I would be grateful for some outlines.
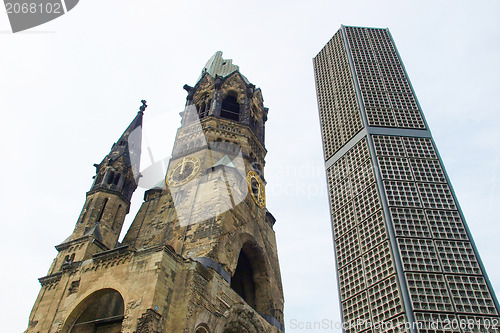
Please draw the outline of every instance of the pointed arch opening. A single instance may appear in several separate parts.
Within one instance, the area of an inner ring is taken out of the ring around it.
[[[265,314],[270,312],[270,302],[271,292],[269,283],[268,272],[262,249],[253,241],[247,241],[242,247],[239,256],[237,265],[234,273],[231,279],[231,288],[250,306],[260,313]]]
[[[121,332],[124,315],[124,302],[120,293],[113,289],[104,289],[94,293],[81,302],[73,312],[68,320],[77,317],[71,327],[67,332],[72,333],[85,333],[89,332],[102,333],[117,333]]]
[[[232,94],[228,94],[222,101],[221,112],[220,116],[223,118],[230,119],[230,120],[239,121],[240,110],[240,106],[238,102],[236,97]]]
[[[244,251],[241,251],[239,256],[238,261],[237,267],[233,276],[231,280],[231,287],[238,295],[242,297],[245,302],[253,308],[255,309],[256,306],[255,301],[255,290],[254,273],[250,261]]]

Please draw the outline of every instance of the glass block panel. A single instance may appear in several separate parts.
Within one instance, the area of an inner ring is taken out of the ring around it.
[[[456,211],[432,210],[426,210],[425,213],[431,229],[434,239],[447,239],[468,240],[468,238],[462,221],[458,212]]]
[[[452,241],[436,240],[435,243],[442,265],[444,273],[467,274],[473,274],[480,275],[481,271],[471,244],[470,242],[462,242]]]
[[[453,301],[457,312],[462,313],[488,314],[489,315],[498,315],[485,281],[483,277],[473,276],[469,276],[447,275],[446,277]]]
[[[435,272],[442,272],[437,254],[432,240],[426,239],[398,238],[397,240],[403,265],[403,269],[406,271]]]
[[[412,237],[431,238],[431,233],[428,226],[423,209],[409,208],[401,208],[391,207],[390,211],[395,232],[395,236]]]
[[[363,258],[366,275],[366,285],[370,286],[382,280],[395,273],[395,270],[392,256],[388,241],[385,241],[363,255]]]
[[[450,296],[448,292],[446,282],[442,274],[412,273],[405,273],[406,278],[412,305],[415,310],[452,312],[454,310],[452,305]]]
[[[403,313],[402,301],[395,276],[392,276],[380,282],[369,288],[368,293],[373,323],[382,322],[399,314]]]
[[[421,203],[420,200],[415,183],[411,182],[393,181],[384,181],[384,186],[387,199],[389,206],[410,207],[421,207]]]

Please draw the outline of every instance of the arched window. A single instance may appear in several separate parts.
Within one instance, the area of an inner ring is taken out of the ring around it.
[[[237,101],[236,97],[232,95],[227,95],[222,102],[221,112],[220,117],[224,118],[237,121],[239,120],[240,106]]]
[[[118,185],[121,175],[118,173],[116,173],[114,179],[113,178],[113,183],[114,185]]]
[[[109,171],[106,176],[106,178],[105,183],[108,184],[112,184],[113,182],[114,177],[114,173],[113,171]]]
[[[69,321],[74,317],[78,316],[69,333],[92,332],[121,332],[124,315],[124,302],[122,296],[116,291],[112,289],[107,289],[96,292],[83,301],[77,308],[74,313],[70,316]]]

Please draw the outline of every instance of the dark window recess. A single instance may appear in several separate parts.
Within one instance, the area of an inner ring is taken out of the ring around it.
[[[111,171],[107,174],[106,179],[106,183],[108,184],[112,184],[113,182],[114,176],[114,172]]]
[[[107,201],[108,203],[108,199],[107,197],[104,201],[103,206],[99,215],[99,217],[97,221],[97,222],[101,221],[102,218],[106,207]]]
[[[75,253],[74,253],[70,255],[66,255],[65,258],[65,263],[69,263],[73,262],[75,257]]]
[[[257,307],[256,306],[255,295],[255,284],[253,276],[253,270],[250,261],[245,253],[241,250],[238,262],[237,267],[233,276],[231,279],[231,287],[238,295],[242,297],[245,302],[253,308]]]
[[[211,100],[210,99],[206,105],[205,102],[202,102],[198,108],[199,118],[201,119],[207,116],[208,116],[210,108],[211,102]]]
[[[115,174],[115,176],[113,180],[113,184],[116,185],[118,185],[118,183],[120,179],[120,174]]]
[[[120,179],[120,173],[116,173],[112,171],[110,171],[107,176],[107,178],[106,183],[112,185],[118,185],[118,183]]]
[[[236,97],[229,95],[223,100],[221,110],[221,117],[224,118],[237,121],[239,120],[240,107],[236,99]]]

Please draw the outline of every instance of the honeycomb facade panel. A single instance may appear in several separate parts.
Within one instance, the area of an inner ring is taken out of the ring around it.
[[[380,243],[388,239],[388,237],[385,226],[382,211],[380,210],[375,213],[360,223],[359,227],[360,247],[362,253],[366,252]]]
[[[483,277],[459,275],[446,275],[447,281],[457,312],[462,313],[481,314],[498,315],[498,313],[493,300]]]
[[[396,156],[405,157],[407,156],[405,147],[403,141],[401,137],[393,136],[374,135],[372,138],[374,143],[375,152],[377,156]]]
[[[341,237],[336,240],[337,257],[338,263],[339,268],[344,267],[343,266],[352,261],[360,255],[359,242],[356,227]]]
[[[446,179],[441,167],[439,161],[435,160],[425,159],[410,159],[409,163],[411,166],[411,170],[413,173],[415,181],[421,182],[425,182],[446,183]]]
[[[382,281],[371,287],[368,291],[372,319],[374,323],[381,323],[403,313],[404,309],[400,301],[401,297],[395,275],[391,277]]]
[[[367,286],[370,286],[396,273],[393,262],[393,257],[388,240],[380,244],[371,250],[367,252],[363,255],[363,260],[365,269],[366,277],[365,276]]]
[[[398,238],[397,240],[404,271],[425,272],[442,272],[442,270],[436,250],[433,241],[428,239],[408,238]]]
[[[432,233],[434,239],[447,239],[468,240],[468,236],[461,218],[459,213],[456,211],[432,210],[424,210],[431,229]]]
[[[412,297],[412,305],[415,310],[426,311],[436,311],[451,312],[453,311],[453,307],[444,276],[440,274],[414,273],[405,273],[408,288]]]
[[[390,207],[390,213],[391,215],[396,237],[408,237],[431,238],[432,236],[431,232],[425,217],[424,210],[420,209],[412,208],[406,208]]]
[[[462,333],[461,329],[457,326],[453,326],[452,323],[458,322],[458,318],[455,314],[441,313],[420,312],[416,311],[415,314],[416,323],[420,333]]]
[[[352,201],[346,204],[333,213],[332,212],[332,217],[334,234],[336,239],[340,237],[350,230],[355,226],[357,221],[354,210]]]
[[[345,332],[407,332],[411,333],[472,332],[490,332],[494,327],[485,325],[499,320],[498,312],[500,307],[489,282],[426,122],[421,108],[394,42],[387,29],[342,26],[339,30],[314,59],[315,76],[335,242],[343,319],[344,323],[361,318],[371,320],[371,325],[346,329]],[[452,323],[463,324],[464,319],[477,319],[477,325],[470,330]]]
[[[343,278],[339,279],[342,281],[340,288],[341,294],[342,299],[347,299],[355,295],[361,291],[365,289],[365,280],[364,276],[363,263],[361,258],[360,258],[346,265],[339,270],[339,275]]]
[[[370,322],[370,309],[366,291],[361,293],[342,302],[342,310],[344,322],[348,326],[352,326],[351,332],[357,332],[356,322],[363,321]]]
[[[474,275],[481,275],[481,271],[472,247],[470,242],[462,242],[452,241],[436,240],[435,242],[437,251],[439,255],[442,266],[445,273],[463,274]]]

